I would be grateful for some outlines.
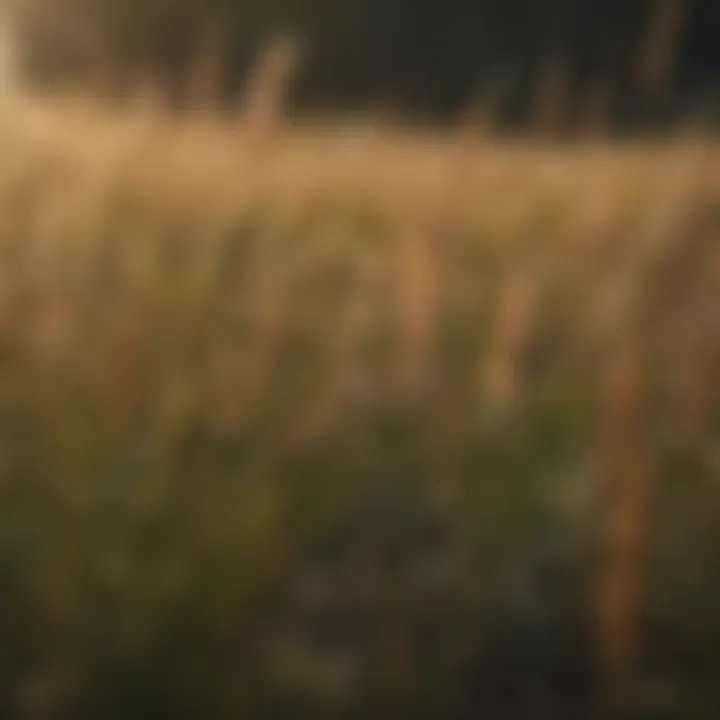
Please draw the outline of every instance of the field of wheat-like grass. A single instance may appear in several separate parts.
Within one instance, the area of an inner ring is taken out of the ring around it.
[[[696,132],[663,142],[498,142],[465,129],[444,136],[371,122],[253,127],[202,114],[172,122],[149,101],[122,112],[61,100],[7,103],[0,111],[0,715],[11,718],[531,717],[511,703],[527,701],[550,717],[584,717],[604,699],[634,703],[650,716],[714,718],[719,710],[720,605],[720,145]]]

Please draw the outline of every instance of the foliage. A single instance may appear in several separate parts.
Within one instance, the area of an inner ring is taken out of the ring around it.
[[[475,144],[459,153],[447,138],[288,130],[258,159],[241,131],[206,118],[178,126],[148,116],[109,120],[95,111],[40,107],[3,120],[0,340],[0,700],[4,717],[474,717],[521,697],[556,717],[583,717],[594,701],[595,657],[593,596],[603,509],[596,482],[604,478],[607,345],[615,336],[605,314],[629,273],[643,311],[644,376],[652,389],[639,430],[656,470],[642,668],[679,688],[680,716],[713,717],[718,707],[717,468],[709,464],[717,435],[717,148],[708,142],[652,147],[509,148]],[[521,355],[501,344],[496,331],[514,276],[534,291]],[[497,352],[517,371],[515,399],[495,406],[484,363]],[[460,169],[468,173],[458,194],[442,191]],[[429,335],[414,335],[418,316],[429,318]],[[435,248],[434,263],[422,264],[426,248]]]
[[[499,83],[503,85],[506,118],[528,118],[538,84],[558,59],[567,65],[575,113],[582,112],[587,94],[600,88],[614,93],[619,118],[637,116],[639,48],[657,10],[666,0],[637,2],[548,0],[544,1],[451,0],[440,5],[423,0],[344,0],[335,3],[328,0],[153,0],[27,0],[19,5],[33,72],[39,77],[97,73],[98,65],[135,77],[152,71],[167,87],[186,82],[191,67],[213,42],[223,55],[228,75],[222,84],[231,95],[241,87],[260,46],[279,31],[301,35],[307,50],[298,99],[305,105],[365,107],[369,104],[390,105],[396,110],[457,112]],[[718,12],[715,0],[688,0],[679,46],[668,50],[678,55],[679,75],[668,78],[669,90],[685,109],[688,101],[707,103],[718,86],[718,56],[711,28],[717,27]]]

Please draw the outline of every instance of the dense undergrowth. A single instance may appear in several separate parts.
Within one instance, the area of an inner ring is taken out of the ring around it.
[[[603,573],[603,542],[616,474],[633,485],[638,454],[652,483],[649,501],[635,510],[650,519],[637,554],[642,589],[637,634],[639,686],[649,716],[714,717],[720,701],[715,683],[720,669],[719,480],[720,184],[711,141],[678,141],[663,147],[517,148],[376,134],[290,132],[250,151],[231,128],[130,119],[127,125],[94,115],[29,110],[20,122],[6,117],[0,186],[0,715],[37,718],[588,717],[597,701],[601,649],[596,608],[600,584],[626,581]],[[640,399],[628,428],[631,457],[613,441],[613,424],[623,422],[623,393]],[[614,384],[613,359],[626,353],[640,366],[634,381]]]

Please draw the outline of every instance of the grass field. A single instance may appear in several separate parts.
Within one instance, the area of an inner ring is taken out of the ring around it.
[[[637,717],[715,718],[720,708],[720,555],[720,145],[697,133],[663,142],[496,142],[467,128],[441,135],[371,122],[253,127],[204,115],[171,122],[148,103],[123,112],[59,100],[6,104],[0,120],[0,712],[8,718],[585,717],[611,692],[637,703]],[[511,707],[511,695],[533,708]]]

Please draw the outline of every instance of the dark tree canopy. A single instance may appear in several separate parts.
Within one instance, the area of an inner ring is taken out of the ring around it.
[[[299,104],[348,107],[381,104],[423,112],[454,112],[475,99],[485,89],[502,79],[508,113],[526,116],[541,78],[552,64],[564,63],[568,94],[577,109],[588,90],[601,85],[613,95],[619,108],[629,108],[638,92],[638,58],[643,39],[663,9],[684,7],[681,31],[672,37],[673,73],[664,80],[673,107],[687,107],[689,102],[712,99],[720,81],[720,47],[715,41],[720,28],[720,4],[715,0],[445,0],[441,3],[427,0],[56,0],[24,0],[25,28],[34,41],[34,71],[39,75],[96,65],[100,61],[139,71],[150,70],[169,84],[183,79],[209,32],[222,39],[227,70],[225,81],[227,91],[239,89],[260,44],[276,31],[292,31],[305,38],[309,49],[295,97]]]

